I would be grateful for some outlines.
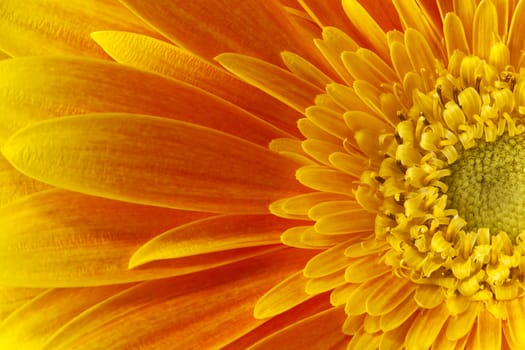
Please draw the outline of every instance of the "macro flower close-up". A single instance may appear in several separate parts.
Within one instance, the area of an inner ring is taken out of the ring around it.
[[[525,349],[525,0],[0,0],[0,349],[393,349]]]

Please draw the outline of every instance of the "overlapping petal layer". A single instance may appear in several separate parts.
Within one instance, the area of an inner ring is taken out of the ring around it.
[[[54,119],[38,123],[21,130],[12,136],[2,148],[2,153],[20,171],[44,182],[60,187],[93,195],[137,203],[182,209],[223,213],[265,213],[271,201],[301,190],[292,178],[296,167],[284,158],[266,149],[249,142],[215,130],[179,121],[142,115],[119,114],[77,116]]]
[[[107,58],[106,54],[90,39],[90,33],[100,29],[127,30],[156,37],[162,37],[144,23],[130,14],[129,10],[122,7],[116,0],[95,0],[87,2],[80,0],[61,1],[57,0],[45,0],[17,1],[5,0],[0,3],[0,49],[12,56],[23,56],[49,54],[68,54]]]
[[[251,312],[254,303],[261,294],[279,280],[301,266],[310,255],[303,252],[282,248],[273,252],[235,264],[190,275],[169,279],[146,282],[114,296],[88,310],[67,324],[51,338],[44,349],[69,349],[79,347],[86,349],[142,347],[146,349],[165,348],[190,348],[196,346],[203,348],[219,348],[228,344],[265,322],[254,319]]]

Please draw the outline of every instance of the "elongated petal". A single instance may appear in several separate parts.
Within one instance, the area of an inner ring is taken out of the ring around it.
[[[325,293],[304,302],[284,313],[271,318],[252,331],[244,335],[240,338],[229,344],[222,349],[226,350],[230,350],[245,349],[262,339],[283,329],[297,322],[333,307],[329,304],[329,296]]]
[[[266,349],[278,349],[285,345],[287,349],[293,350],[306,349],[331,349],[347,338],[340,329],[345,319],[345,315],[342,308],[332,308],[325,311],[298,322],[284,329],[277,333],[273,334],[262,340],[249,349],[253,350]]]
[[[311,37],[300,29],[277,1],[271,0],[262,2],[257,0],[219,0],[211,3],[206,0],[159,0],[155,1],[129,0],[122,0],[126,5],[177,44],[208,59],[212,58],[221,52],[236,52],[258,57],[270,62],[279,63],[279,55],[281,51],[290,50],[301,53],[309,53],[304,44],[311,44]]]
[[[48,289],[36,288],[28,288],[10,287],[0,286],[0,323],[6,318],[13,312],[24,304],[47,290]]]
[[[135,205],[98,198],[60,190],[48,190],[25,198],[0,209],[0,279],[4,285],[37,287],[60,286],[97,285],[112,283],[120,283],[168,276],[176,274],[172,268],[162,267],[130,271],[128,267],[128,260],[132,253],[143,243],[167,229],[192,220],[202,218],[204,214]]]
[[[30,194],[52,188],[48,185],[25,176],[18,171],[2,156],[0,156],[0,208],[14,201]]]
[[[15,312],[4,322],[0,324],[0,347],[5,349],[14,348],[21,350],[29,350],[41,348],[52,334],[65,323],[77,316],[86,309],[123,290],[131,286],[129,285],[114,285],[105,287],[89,288],[54,289],[39,296]]]
[[[274,316],[286,311],[311,298],[312,296],[307,294],[305,290],[306,284],[308,280],[303,274],[302,269],[287,278],[274,287],[263,296],[258,301],[254,308],[254,314],[256,318],[262,319]]]
[[[154,32],[147,29],[147,25],[115,1],[107,0],[28,0],[23,2],[15,0],[1,0],[0,5],[0,49],[13,56],[52,54],[65,54],[86,55],[96,57],[108,57],[91,39],[89,35],[92,31],[104,29],[123,30],[123,29],[155,36]]]
[[[266,147],[272,139],[288,135],[251,114],[228,102],[185,83],[110,62],[99,60],[64,57],[29,57],[0,61],[0,113],[2,117],[0,124],[0,144],[10,134],[30,123],[57,116],[104,112],[122,112],[146,114],[172,118],[203,125],[245,138]]]
[[[388,58],[388,47],[386,41],[385,31],[380,27],[376,21],[358,1],[354,0],[343,0],[342,2],[344,11],[358,32],[371,48],[383,58]]]
[[[224,70],[191,53],[186,50],[154,38],[129,32],[109,31],[101,31],[92,34],[93,39],[99,43],[108,54],[118,62],[163,75],[189,83],[233,103],[294,135],[298,134],[296,122],[300,115],[295,111],[264,93],[237,79]]]
[[[222,215],[203,219],[186,224],[165,232],[148,242],[135,253],[130,260],[130,267],[134,267],[151,261],[189,256],[242,248],[268,245],[280,243],[280,234],[289,227],[294,225],[295,221],[283,220],[270,215]]]
[[[509,31],[508,44],[511,55],[511,63],[517,66],[522,51],[525,47],[524,43],[525,37],[525,24],[523,20],[523,16],[525,15],[525,1],[519,1],[513,13]]]
[[[298,269],[305,262],[302,252],[289,249],[280,249],[279,251],[221,268],[176,278],[147,282],[113,297],[85,312],[56,333],[44,349],[127,349],[131,348],[152,349],[195,348],[199,349],[220,348],[259,326],[263,321],[253,318],[252,311],[253,305],[263,292],[285,276]]]
[[[211,129],[169,119],[129,114],[106,114],[67,117],[45,121],[21,130],[6,143],[2,151],[5,157],[19,170],[37,179],[63,188],[109,198],[144,204],[191,210],[231,213],[266,213],[270,203],[276,199],[297,193],[298,186],[293,177],[295,166],[284,159],[268,150],[248,142]]]
[[[306,108],[314,103],[315,96],[323,92],[321,89],[285,70],[258,59],[238,54],[221,54],[215,58],[220,64],[244,81],[258,88],[300,112],[303,113]]]

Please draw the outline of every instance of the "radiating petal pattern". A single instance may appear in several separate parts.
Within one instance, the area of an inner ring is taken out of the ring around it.
[[[179,81],[169,80],[154,74],[109,62],[68,57],[26,57],[13,60],[0,61],[0,73],[2,77],[0,84],[0,111],[3,117],[0,122],[0,144],[6,137],[27,124],[57,116],[101,112],[124,112],[148,114],[196,123],[239,136],[265,146],[274,138],[287,135],[273,126],[236,106],[195,87]],[[24,84],[25,78],[32,84]]]
[[[306,256],[300,251],[293,252],[289,249],[281,249],[276,252],[264,255],[236,264],[195,274],[169,279],[148,282],[127,290],[93,307],[63,327],[49,341],[43,349],[69,349],[73,348],[94,349],[106,348],[121,349],[136,347],[147,349],[172,348],[220,348],[264,322],[253,318],[251,311],[253,304],[261,294],[278,280],[303,264]],[[225,327],[225,320],[229,323],[236,327]],[[81,336],[88,333],[89,337]]]
[[[48,120],[21,130],[8,140],[2,149],[4,156],[19,170],[41,181],[72,190],[119,200],[165,207],[227,213],[265,213],[269,204],[274,200],[298,190],[298,185],[291,181],[294,166],[281,157],[268,150],[249,142],[214,130],[188,123],[143,115],[106,114],[78,116]]]
[[[59,190],[48,190],[24,198],[0,209],[0,279],[4,285],[36,287],[99,285],[150,279],[177,274],[176,269],[166,265],[143,270],[128,270],[128,259],[136,249],[153,237],[172,227],[204,217],[203,213],[170,210],[123,203]]]
[[[256,0],[219,0],[211,6],[206,0],[185,1],[181,0],[146,2],[139,0],[123,0],[122,2],[144,19],[149,22],[174,42],[207,59],[211,59],[222,52],[240,52],[263,59],[273,63],[280,63],[279,56],[281,51],[290,49],[308,54],[312,39],[307,32],[301,32],[297,26],[285,13],[283,8],[279,6],[276,0],[269,0],[262,3]]]
[[[525,349],[525,267],[525,83],[524,22],[525,0],[325,0],[152,0],[3,0],[0,11],[0,348],[55,349],[371,349]]]
[[[129,11],[121,6],[115,0],[93,0],[89,1],[77,0],[64,1],[56,0],[39,0],[19,1],[3,0],[0,5],[0,49],[13,56],[18,56],[50,54],[70,54],[97,57],[107,57],[101,49],[91,40],[89,35],[92,31],[104,29],[123,30],[124,29],[157,37],[161,37],[150,29],[140,20],[130,15]]]
[[[297,134],[296,120],[300,117],[298,113],[264,93],[242,82],[225,71],[188,51],[157,39],[147,36],[128,32],[110,31],[100,31],[91,34],[95,41],[113,58],[120,63],[167,76],[190,84],[222,98],[235,104],[293,135]]]

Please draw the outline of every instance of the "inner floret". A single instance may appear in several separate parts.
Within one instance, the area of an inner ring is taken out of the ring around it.
[[[371,187],[379,205],[375,231],[377,239],[389,242],[391,249],[385,260],[397,274],[420,284],[434,285],[449,296],[460,294],[478,300],[502,300],[514,298],[524,292],[522,281],[525,274],[525,243],[525,139],[524,135],[525,95],[525,77],[513,70],[511,66],[497,65],[475,56],[466,56],[458,52],[451,60],[447,68],[438,67],[433,88],[426,92],[414,91],[412,108],[399,112],[399,122],[392,137],[383,137],[384,158],[378,170],[364,172],[360,191]]]
[[[464,151],[459,159],[449,167],[451,175],[445,178],[444,182],[448,185],[448,206],[458,210],[459,214],[465,219],[467,224],[465,228],[469,230],[476,230],[480,228],[488,228],[491,234],[496,234],[500,231],[504,231],[513,238],[525,230],[525,138],[521,135],[513,137],[505,135],[493,142],[486,142],[482,141],[474,148]]]

